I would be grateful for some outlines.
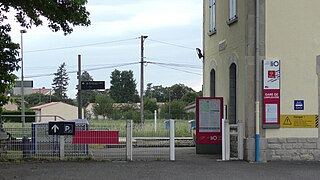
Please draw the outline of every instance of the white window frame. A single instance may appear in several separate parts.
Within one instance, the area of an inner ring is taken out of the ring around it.
[[[210,14],[209,19],[209,33],[213,33],[212,34],[216,32],[216,0],[209,0],[209,16]]]
[[[229,0],[229,21],[227,22],[232,23],[234,22],[238,19],[237,14],[237,0]]]

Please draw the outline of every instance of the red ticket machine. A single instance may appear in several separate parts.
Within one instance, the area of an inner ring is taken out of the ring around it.
[[[223,106],[223,98],[219,97],[218,98],[206,97],[198,97],[196,103],[196,150],[197,154],[220,154],[222,150],[222,128]]]

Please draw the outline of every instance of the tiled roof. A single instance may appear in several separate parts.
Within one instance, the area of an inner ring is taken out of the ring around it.
[[[50,103],[49,103],[37,106],[30,108],[33,110],[40,110],[45,107],[51,106],[62,102],[52,102]]]

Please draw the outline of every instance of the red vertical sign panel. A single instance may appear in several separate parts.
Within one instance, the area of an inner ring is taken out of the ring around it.
[[[278,89],[265,89],[264,92],[264,105],[263,117],[264,115],[263,123],[266,124],[279,124],[280,116],[280,90]]]
[[[197,144],[221,144],[222,142],[222,128],[223,106],[223,98],[222,98],[200,97],[202,98],[197,98],[196,107],[196,138]]]
[[[263,82],[263,127],[266,128],[279,128],[280,126],[280,61],[278,60],[264,60],[263,65],[264,71]]]

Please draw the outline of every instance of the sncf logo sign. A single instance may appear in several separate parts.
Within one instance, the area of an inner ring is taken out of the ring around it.
[[[274,67],[278,67],[279,65],[279,61],[271,61],[270,65]]]
[[[269,70],[268,73],[268,78],[276,78],[276,71],[274,70]]]

